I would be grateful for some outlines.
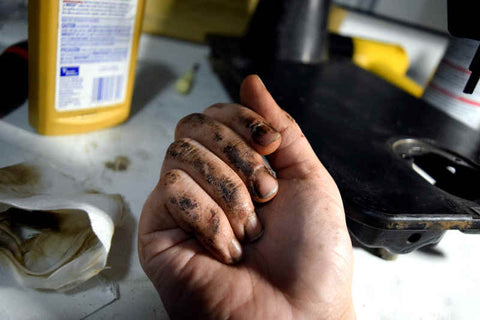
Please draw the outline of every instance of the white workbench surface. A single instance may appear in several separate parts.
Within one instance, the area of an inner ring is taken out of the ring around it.
[[[173,140],[173,131],[177,120],[190,113],[202,111],[206,107],[216,102],[229,101],[229,97],[208,63],[208,48],[204,46],[152,36],[144,35],[141,41],[140,56],[131,118],[125,123],[113,128],[87,134],[59,137],[46,137],[36,134],[28,124],[26,104],[0,121],[0,167],[27,160],[45,160],[62,172],[82,182],[88,187],[111,193],[122,193],[128,202],[131,211],[123,226],[116,231],[108,264],[111,268],[102,272],[103,277],[117,282],[120,290],[120,299],[91,315],[86,319],[169,319],[153,287],[141,269],[137,258],[136,229],[143,203],[158,179],[163,157],[167,147]],[[417,252],[399,257],[394,261],[384,261],[360,249],[355,249],[354,300],[358,319],[480,319],[478,312],[480,276],[480,237],[476,235],[466,235],[451,230],[433,253]],[[197,62],[201,63],[195,85],[190,95],[184,97],[177,94],[174,89],[175,80]],[[115,172],[105,168],[105,161],[113,160],[117,156],[127,156],[132,163],[127,171]]]

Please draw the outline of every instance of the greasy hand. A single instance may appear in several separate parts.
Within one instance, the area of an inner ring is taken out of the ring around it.
[[[138,244],[141,264],[158,291],[171,318],[260,319],[350,319],[355,318],[351,296],[352,272],[352,249],[345,222],[341,198],[335,183],[318,159],[295,121],[278,106],[257,76],[248,76],[241,86],[242,106],[233,104],[218,104],[207,109],[204,113],[187,116],[177,124],[175,141],[167,151],[159,182],[145,203],[140,221]],[[259,155],[266,155],[277,176],[276,180]]]

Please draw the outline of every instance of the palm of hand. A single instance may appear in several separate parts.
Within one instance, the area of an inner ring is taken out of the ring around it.
[[[218,262],[192,238],[179,229],[175,230],[181,235],[183,241],[151,260],[149,264],[156,276],[153,282],[162,285],[157,287],[164,303],[174,316],[202,318],[208,317],[219,318],[266,318],[298,319],[300,315],[328,319],[338,319],[348,316],[351,310],[351,245],[343,224],[335,223],[336,215],[344,215],[337,189],[323,188],[321,179],[293,180],[285,180],[279,179],[279,193],[275,199],[257,210],[265,228],[265,234],[259,241],[245,246],[245,259],[238,266],[230,266]],[[331,314],[332,310],[345,310],[339,313]],[[165,276],[167,269],[170,276]]]

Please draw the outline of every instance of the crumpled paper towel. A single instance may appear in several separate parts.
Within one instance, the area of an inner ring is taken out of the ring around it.
[[[115,225],[121,221],[125,208],[121,195],[109,195],[85,191],[81,185],[64,176],[52,168],[35,164],[24,163],[0,169],[0,263],[22,286],[30,288],[64,291],[74,288],[97,274],[105,268]]]

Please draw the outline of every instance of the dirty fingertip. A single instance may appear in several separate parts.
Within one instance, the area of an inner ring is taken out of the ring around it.
[[[268,168],[264,167],[263,170],[257,170],[253,178],[254,196],[254,201],[262,203],[269,201],[275,196],[278,191],[278,182],[274,176],[269,172]]]
[[[259,239],[263,234],[263,227],[255,213],[253,215],[248,218],[245,227],[245,231],[248,241],[253,242]]]
[[[262,146],[267,146],[278,140],[281,136],[279,132],[275,130],[272,126],[266,123],[262,122],[260,123],[255,123],[255,124],[251,126],[251,130],[252,140],[256,143]]]
[[[252,242],[255,241],[260,238],[263,233],[263,227],[255,213],[254,212],[247,220],[245,226],[245,233],[248,241]]]
[[[243,252],[242,248],[240,244],[236,238],[233,238],[230,243],[229,247],[228,247],[230,255],[231,260],[230,263],[237,263],[241,260],[243,256]]]

